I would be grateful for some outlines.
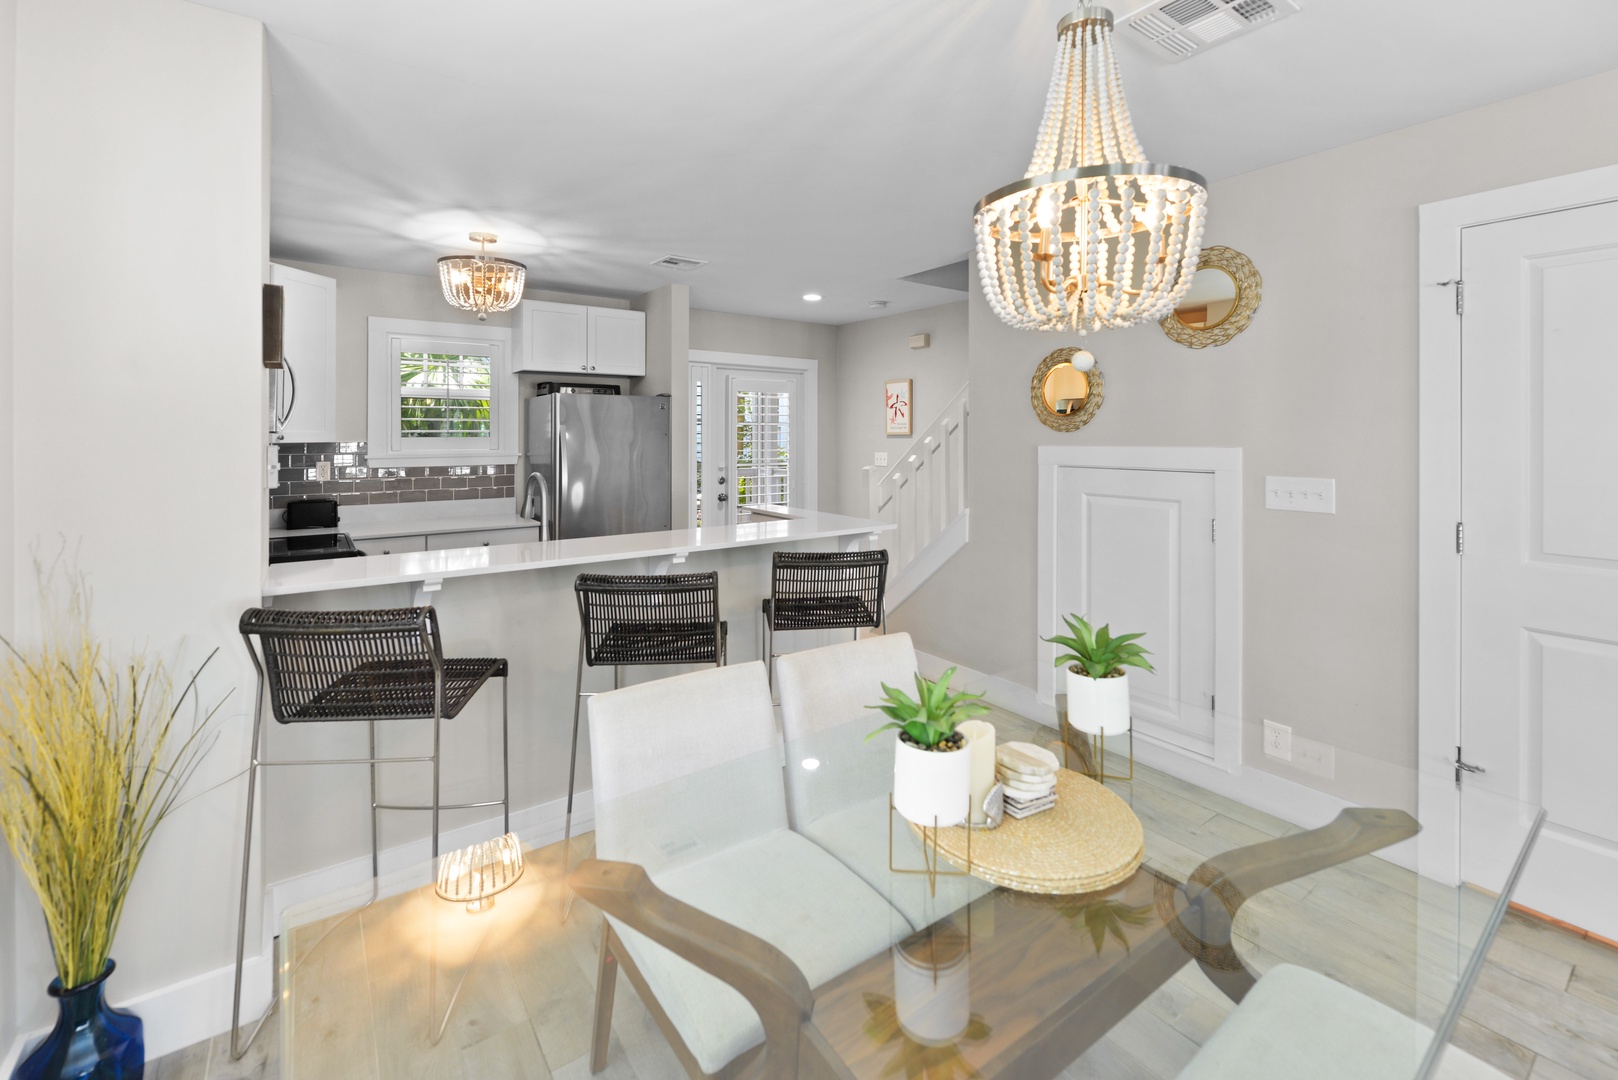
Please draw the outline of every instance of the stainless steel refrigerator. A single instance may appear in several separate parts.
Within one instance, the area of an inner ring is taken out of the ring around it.
[[[550,393],[531,398],[525,404],[526,474],[523,515],[540,522],[545,539],[567,539],[671,529],[670,398],[582,393]]]

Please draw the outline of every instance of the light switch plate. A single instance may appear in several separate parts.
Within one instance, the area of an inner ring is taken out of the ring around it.
[[[1330,745],[1296,735],[1292,740],[1291,764],[1300,770],[1318,775],[1328,779],[1333,779],[1335,774],[1335,757],[1334,748]]]
[[[876,452],[874,455],[874,465],[878,467],[885,467],[889,465],[889,455],[885,452]]]
[[[1335,513],[1335,480],[1328,478],[1309,478],[1274,476],[1266,476],[1265,481],[1265,505],[1267,509],[1321,513]]]

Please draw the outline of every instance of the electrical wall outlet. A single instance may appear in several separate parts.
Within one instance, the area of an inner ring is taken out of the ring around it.
[[[316,463],[316,477],[318,481],[327,482],[332,479],[331,473],[332,463],[328,460],[321,460]]]
[[[1298,769],[1330,779],[1335,776],[1335,755],[1333,746],[1302,737],[1297,737],[1292,740],[1292,764]]]
[[[1290,761],[1292,757],[1292,730],[1289,726],[1266,720],[1263,723],[1263,748],[1266,755]]]
[[[889,454],[886,452],[876,452],[874,455],[874,465],[878,467],[887,467],[889,464]]]
[[[1265,505],[1267,509],[1335,514],[1335,480],[1327,478],[1311,478],[1267,476],[1265,480]]]

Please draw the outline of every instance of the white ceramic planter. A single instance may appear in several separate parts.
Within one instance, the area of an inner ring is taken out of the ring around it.
[[[944,943],[955,947],[939,948],[938,943],[924,940],[914,948],[914,956],[904,943],[893,949],[895,1001],[899,1025],[912,1040],[926,1046],[944,1046],[953,1043],[965,1032],[971,1018],[970,973],[969,953],[964,941]]]
[[[894,798],[895,807],[904,818],[919,825],[958,825],[966,819],[969,809],[971,756],[966,748],[943,752],[923,750],[895,737]]]
[[[1067,671],[1067,704],[1069,725],[1087,734],[1111,736],[1127,733],[1130,727],[1130,708],[1129,681],[1127,673],[1110,678],[1096,679],[1075,671],[1070,667]]]

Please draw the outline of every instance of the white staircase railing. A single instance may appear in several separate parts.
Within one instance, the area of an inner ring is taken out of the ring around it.
[[[892,611],[968,542],[967,461],[968,387],[963,387],[919,438],[905,450],[891,468],[867,467],[870,478],[870,517],[895,524],[897,529],[886,534],[889,556],[887,607]]]

